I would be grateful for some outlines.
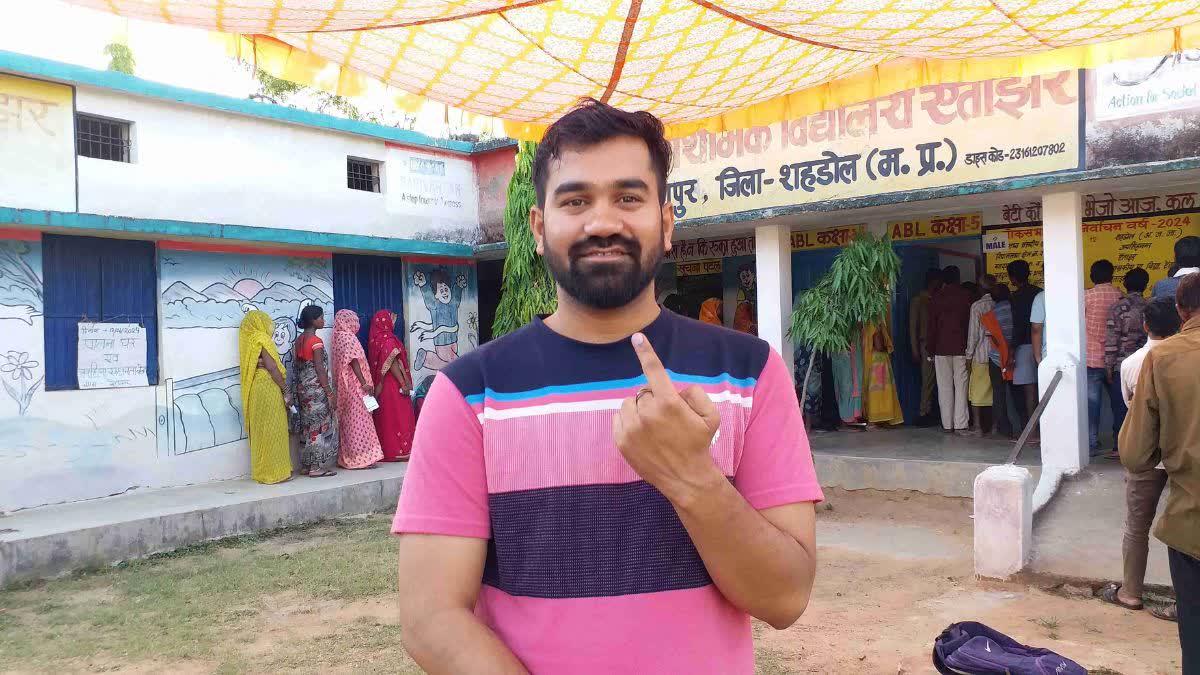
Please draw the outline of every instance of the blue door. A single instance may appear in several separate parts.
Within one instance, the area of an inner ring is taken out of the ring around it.
[[[406,325],[403,319],[404,277],[402,259],[376,256],[334,254],[333,259],[333,281],[335,306],[339,309],[350,309],[357,313],[360,319],[359,340],[366,346],[371,320],[379,309],[387,309],[402,317],[395,325],[402,327]],[[332,319],[327,317],[327,322],[332,326]]]
[[[896,290],[892,318],[894,349],[892,362],[897,391],[905,421],[908,425],[915,423],[919,414],[921,387],[921,375],[920,366],[911,360],[911,343],[909,335],[909,311],[911,301],[923,290],[926,271],[938,266],[938,252],[919,247],[902,245],[894,247],[901,260],[901,268]]]

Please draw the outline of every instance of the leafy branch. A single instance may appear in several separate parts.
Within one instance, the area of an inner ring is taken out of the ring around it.
[[[801,408],[807,393],[807,385],[817,354],[831,354],[848,350],[852,339],[862,325],[886,316],[891,299],[892,289],[900,270],[900,260],[894,251],[889,237],[877,238],[864,230],[834,260],[830,271],[821,277],[815,285],[797,298],[791,317],[789,335],[794,342],[810,347],[810,356],[801,390]]]

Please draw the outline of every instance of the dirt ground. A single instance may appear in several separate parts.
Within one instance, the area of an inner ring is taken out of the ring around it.
[[[793,627],[780,633],[761,625],[756,632],[760,673],[934,673],[929,656],[934,638],[952,621],[978,620],[1027,644],[1049,648],[1080,663],[1094,673],[1173,674],[1180,672],[1178,639],[1175,625],[1161,621],[1144,612],[1129,612],[1092,598],[1066,597],[1020,584],[976,581],[972,569],[971,501],[933,497],[913,493],[851,492],[833,490],[827,493],[834,510],[821,512],[818,523],[819,567],[814,596],[804,617]],[[899,536],[887,536],[888,530],[899,531]]]
[[[394,545],[386,536],[388,517],[372,516],[212,544],[106,571],[0,593],[0,672],[239,673],[419,673],[400,645],[394,602]],[[1087,599],[1052,594],[1023,585],[976,581],[972,576],[970,502],[914,494],[830,491],[832,509],[819,512],[820,562],[815,594],[805,617],[786,632],[755,624],[759,673],[932,673],[929,655],[933,638],[947,625],[960,620],[980,620],[1024,642],[1051,648],[1099,673],[1179,673],[1178,644],[1174,625]]]

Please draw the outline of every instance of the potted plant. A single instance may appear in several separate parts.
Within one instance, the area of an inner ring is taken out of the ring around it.
[[[891,300],[892,291],[901,263],[887,235],[879,238],[863,230],[834,260],[831,268],[813,287],[797,297],[791,317],[789,336],[794,342],[810,347],[810,355],[801,389],[800,407],[803,411],[809,379],[817,354],[828,355],[847,350],[863,324],[886,316]]]

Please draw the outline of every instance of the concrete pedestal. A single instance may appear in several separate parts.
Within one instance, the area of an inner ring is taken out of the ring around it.
[[[1031,559],[1033,526],[1033,480],[1029,470],[1018,466],[1004,465],[990,467],[976,477],[974,485],[974,564],[976,576],[999,579],[1006,579],[1021,571]]]

